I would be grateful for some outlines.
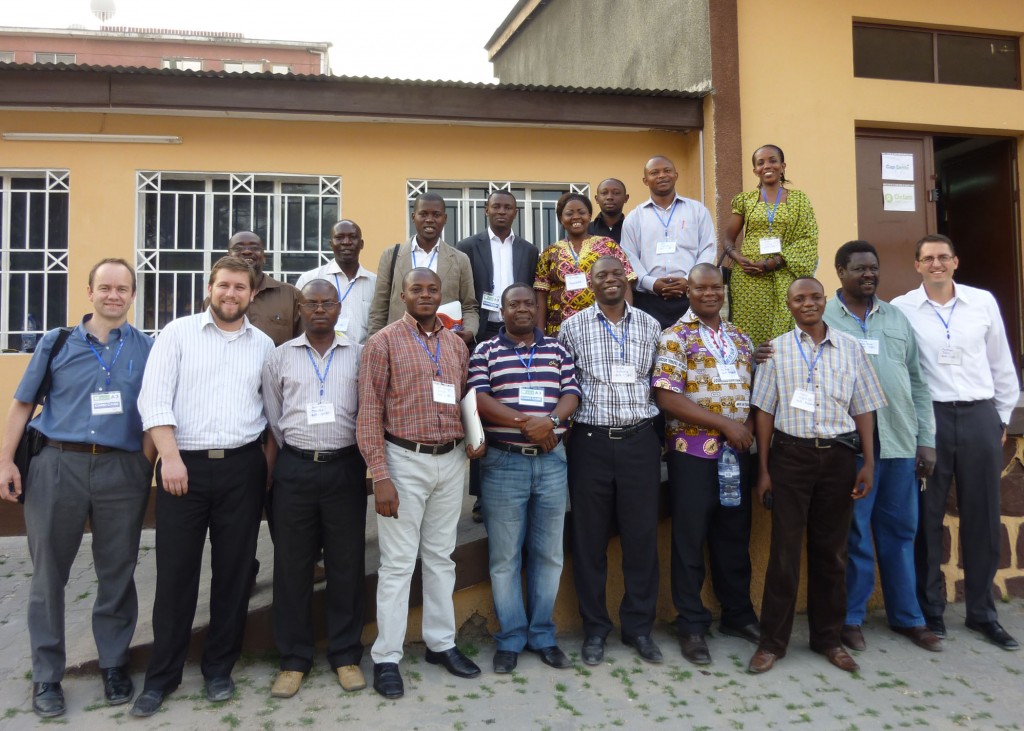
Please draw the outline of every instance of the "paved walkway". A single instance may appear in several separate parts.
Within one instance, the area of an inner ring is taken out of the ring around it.
[[[963,627],[963,606],[957,603],[946,611],[951,635],[942,654],[926,653],[888,630],[881,615],[872,616],[865,632],[870,649],[856,656],[863,670],[851,677],[807,649],[806,619],[798,617],[790,655],[765,676],[750,676],[744,671],[754,646],[734,638],[716,637],[709,642],[716,662],[700,670],[683,660],[668,629],[661,625],[655,634],[667,658],[661,667],[643,664],[612,635],[605,664],[590,669],[577,662],[581,636],[570,633],[559,640],[577,663],[573,670],[555,671],[541,664],[537,657],[524,653],[516,674],[498,677],[489,670],[493,646],[487,638],[464,636],[463,648],[476,656],[485,673],[478,679],[462,681],[423,661],[423,645],[409,645],[402,667],[407,696],[396,702],[385,701],[369,689],[351,695],[341,690],[322,657],[297,697],[285,701],[268,697],[275,670],[273,658],[245,656],[234,673],[238,691],[235,700],[215,706],[206,702],[197,665],[187,666],[183,686],[169,697],[162,712],[148,721],[129,718],[126,706],[111,709],[102,702],[102,686],[94,673],[68,675],[64,683],[69,712],[53,722],[84,730],[106,730],[121,724],[139,728],[230,729],[334,728],[343,723],[386,729],[610,729],[616,727],[647,729],[851,729],[1024,729],[1024,652],[1005,653]],[[41,725],[31,710],[25,607],[31,567],[23,537],[0,539],[0,678],[0,729],[29,729]],[[69,664],[81,664],[95,658],[89,620],[95,585],[87,536],[67,590]],[[144,533],[138,576],[142,605],[136,643],[149,641],[154,562],[153,533]],[[1000,603],[1001,622],[1013,634],[1024,641],[1024,600]],[[260,583],[269,583],[269,541],[260,541],[265,560]],[[256,600],[269,602],[270,587],[264,585]],[[367,656],[362,666],[369,679],[373,669]],[[141,685],[143,668],[134,668],[135,682]]]

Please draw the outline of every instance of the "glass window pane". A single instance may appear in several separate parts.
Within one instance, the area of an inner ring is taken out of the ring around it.
[[[854,73],[856,77],[925,82],[935,81],[933,65],[933,37],[931,32],[866,26],[854,26],[853,31]]]
[[[1019,88],[1018,40],[1014,38],[984,38],[961,35],[938,34],[938,45],[939,82],[944,83],[1003,88]]]

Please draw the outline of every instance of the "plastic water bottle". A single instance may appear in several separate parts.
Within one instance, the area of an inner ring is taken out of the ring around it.
[[[723,443],[720,450],[717,463],[721,505],[728,507],[739,506],[741,502],[740,481],[740,469],[737,454],[731,447]]]

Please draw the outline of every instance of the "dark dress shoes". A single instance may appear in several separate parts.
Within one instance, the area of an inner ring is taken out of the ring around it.
[[[438,652],[427,649],[425,658],[428,663],[443,666],[450,674],[464,678],[473,678],[479,676],[481,672],[480,668],[455,647]]]
[[[685,634],[679,636],[679,641],[682,653],[685,659],[696,665],[709,665],[712,661],[709,649],[703,634]]]
[[[125,667],[114,667],[101,670],[103,680],[104,694],[107,704],[112,706],[126,703],[131,700],[134,693],[134,688],[132,680]]]
[[[586,637],[581,650],[581,657],[584,663],[591,666],[598,665],[603,662],[605,649],[605,638],[598,636],[592,635]]]
[[[33,710],[40,718],[53,718],[64,714],[66,709],[62,687],[60,682],[49,683],[43,682],[33,684]]]
[[[396,699],[401,698],[404,694],[404,687],[397,663],[380,663],[374,664],[373,679],[373,684],[374,690],[382,696],[388,699]]]
[[[767,672],[771,670],[776,662],[781,656],[759,647],[749,662],[748,667],[748,672],[752,674],[759,674]]]
[[[130,712],[131,715],[137,717],[148,717],[157,713],[161,706],[165,697],[165,693],[160,690],[150,689],[152,690],[145,690],[137,697],[133,706]]]
[[[846,625],[844,624],[840,631],[840,639],[841,643],[852,650],[859,651],[864,651],[866,648],[866,642],[860,625]]]
[[[1019,649],[1019,644],[997,621],[985,622],[976,622],[968,619],[965,624],[968,629],[982,633],[989,641],[1002,649],[1010,651]]]
[[[649,635],[639,635],[634,637],[623,636],[622,640],[625,645],[632,646],[637,652],[640,657],[647,662],[657,664],[663,662],[663,656],[658,646]]]
[[[860,670],[859,666],[853,658],[847,652],[842,646],[827,649],[823,653],[831,664],[844,671],[851,673]]]
[[[572,667],[572,663],[562,650],[557,645],[541,648],[528,648],[530,652],[538,654],[544,664],[557,669],[567,669]]]
[[[941,640],[925,626],[901,627],[892,626],[891,628],[895,633],[900,634],[908,638],[917,646],[932,652],[941,652],[943,648]]]
[[[943,618],[940,616],[926,616],[926,626],[934,635],[940,639],[946,639],[947,635],[946,629]]]
[[[496,650],[493,660],[493,669],[496,674],[507,674],[512,672],[517,666],[518,653],[510,651]]]
[[[233,697],[235,686],[230,676],[225,676],[207,679],[205,684],[207,697],[210,702],[223,702],[229,700]]]
[[[761,635],[759,625],[755,622],[741,627],[737,627],[724,624],[719,624],[719,630],[720,634],[744,639],[756,645],[760,642]]]

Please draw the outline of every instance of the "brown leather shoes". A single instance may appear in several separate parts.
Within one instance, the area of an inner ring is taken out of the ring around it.
[[[751,659],[748,665],[748,672],[754,674],[759,674],[767,672],[772,669],[776,661],[782,657],[759,647]]]
[[[931,652],[940,652],[944,649],[941,640],[925,626],[921,626],[907,627],[890,627],[893,631],[908,638],[916,645],[921,648]]]
[[[866,642],[863,635],[861,625],[843,625],[840,632],[840,637],[841,643],[852,650],[859,651],[864,651],[866,648]]]
[[[846,651],[842,646],[830,648],[822,653],[835,666],[843,671],[852,673],[860,670],[859,666],[853,658]]]

